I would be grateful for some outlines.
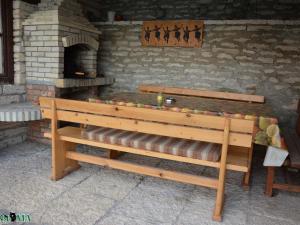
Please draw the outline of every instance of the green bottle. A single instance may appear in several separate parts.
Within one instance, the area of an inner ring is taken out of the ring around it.
[[[163,104],[163,97],[162,93],[159,93],[157,96],[157,104],[160,108]]]

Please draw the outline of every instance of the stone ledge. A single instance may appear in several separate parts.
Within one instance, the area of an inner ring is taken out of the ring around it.
[[[205,25],[300,25],[300,20],[204,20]],[[121,21],[107,22],[103,22],[99,21],[101,22],[93,22],[94,25],[115,25],[119,26],[138,25],[142,25],[144,21]]]
[[[57,79],[56,82],[55,86],[58,88],[63,88],[80,87],[86,87],[93,86],[108,85],[112,84],[116,81],[115,80],[114,78],[108,78],[98,77],[100,78],[90,79]]]
[[[33,104],[29,102],[24,102],[26,103],[19,103],[6,105],[2,105],[0,111],[0,121],[3,122],[20,122],[29,121],[40,120],[41,118],[41,114],[39,106]]]
[[[27,19],[26,21],[21,24],[24,26],[28,26],[47,25],[57,25],[70,27],[88,32],[94,33],[100,35],[102,34],[102,32],[97,30],[92,27],[86,26],[79,23],[74,22],[76,21],[70,22],[70,21],[54,19],[55,20],[48,19],[47,21],[41,20],[40,21],[31,19]]]

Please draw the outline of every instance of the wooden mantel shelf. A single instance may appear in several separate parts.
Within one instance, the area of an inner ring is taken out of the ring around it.
[[[102,77],[98,77],[100,78],[90,79],[57,79],[55,84],[57,88],[64,88],[81,87],[98,86],[105,85],[109,85],[114,83],[115,79],[114,78]]]

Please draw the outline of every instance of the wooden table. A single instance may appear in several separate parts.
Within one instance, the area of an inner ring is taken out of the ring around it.
[[[212,112],[219,113],[241,114],[248,115],[252,115],[268,117],[274,117],[271,107],[265,104],[255,103],[251,103],[234,101],[226,100],[214,99],[198,97],[192,97],[172,95],[164,95],[164,97],[172,97],[176,99],[176,103],[171,105],[164,104],[165,106],[170,107],[186,108]],[[147,105],[157,105],[157,99],[156,101],[157,94],[149,93],[139,93],[125,92],[121,92],[105,97],[106,100],[112,100],[118,102],[122,101],[128,103],[128,102],[139,103]]]

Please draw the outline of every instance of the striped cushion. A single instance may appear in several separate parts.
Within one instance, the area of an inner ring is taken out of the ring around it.
[[[221,150],[221,145],[198,141],[194,141],[185,139],[175,138],[165,136],[161,136],[142,133],[108,128],[90,126],[82,130],[82,136],[90,140],[94,140],[109,144],[120,145],[128,147],[153,151],[175,155],[180,156],[203,160],[214,161],[219,161]]]

